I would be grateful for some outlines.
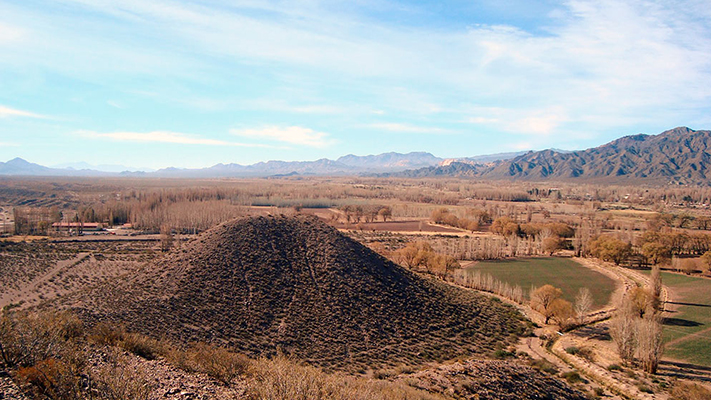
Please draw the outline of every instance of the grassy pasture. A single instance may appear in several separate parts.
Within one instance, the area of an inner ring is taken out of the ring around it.
[[[594,296],[594,309],[601,308],[609,302],[611,295],[615,288],[615,281],[604,275],[583,266],[570,259],[564,258],[546,257],[548,258],[532,258],[497,261],[485,261],[479,262],[466,269],[473,273],[478,270],[483,274],[491,274],[494,278],[512,285],[520,285],[525,292],[529,291],[532,285],[537,287],[549,284],[562,289],[564,298],[569,301],[574,302],[578,290],[583,287],[587,287]]]
[[[687,361],[697,365],[711,366],[711,280],[683,275],[674,273],[662,272],[663,284],[672,291],[672,302],[670,306],[676,310],[667,315],[664,328],[664,336],[666,344],[665,355],[671,358]]]

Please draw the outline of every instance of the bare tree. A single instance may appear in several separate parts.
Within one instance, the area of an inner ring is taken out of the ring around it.
[[[652,267],[650,279],[650,294],[647,308],[651,310],[649,311],[655,312],[663,308],[661,303],[662,281],[660,270],[660,266],[656,265]]]
[[[577,296],[576,294],[574,309],[579,323],[583,323],[586,316],[592,308],[593,304],[593,297],[590,290],[586,286],[579,289]]]
[[[610,323],[610,333],[617,346],[619,355],[625,364],[631,364],[634,359],[635,350],[637,342],[637,332],[635,321],[637,315],[631,304],[631,302],[626,295],[618,306],[616,312]]]
[[[392,216],[392,211],[391,207],[387,206],[384,207],[383,207],[378,211],[378,215],[380,215],[384,223],[385,222]]]
[[[655,374],[657,370],[659,362],[663,353],[662,319],[659,313],[645,316],[645,318],[639,319],[636,324],[637,332],[637,349],[636,353],[639,360],[644,371],[651,374]]]
[[[168,252],[172,248],[174,240],[172,232],[171,227],[167,225],[162,225],[160,230],[161,250],[164,252]]]

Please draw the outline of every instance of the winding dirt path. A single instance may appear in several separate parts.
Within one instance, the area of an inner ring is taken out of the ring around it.
[[[575,330],[560,335],[550,348],[550,354],[554,355],[561,362],[579,371],[590,379],[607,388],[610,392],[614,393],[616,398],[628,398],[646,400],[665,398],[657,394],[642,393],[633,382],[625,377],[619,376],[600,365],[575,355],[569,354],[566,349],[572,347],[579,347],[586,340],[575,336],[574,332],[578,331],[581,327]],[[615,310],[614,305],[629,291],[641,284],[647,283],[649,279],[640,274],[626,274],[627,270],[613,264],[599,261],[595,259],[575,257],[573,260],[586,267],[614,279],[617,283],[616,287],[607,306],[588,315],[585,319],[583,326],[593,326],[610,318]],[[663,294],[664,301],[669,297],[665,290]]]

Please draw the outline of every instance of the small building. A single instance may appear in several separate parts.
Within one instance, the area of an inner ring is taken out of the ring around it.
[[[52,228],[57,232],[66,231],[73,231],[77,232],[90,231],[99,231],[103,230],[102,224],[93,222],[56,222],[52,224]]]

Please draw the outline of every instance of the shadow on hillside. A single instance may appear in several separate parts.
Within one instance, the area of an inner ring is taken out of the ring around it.
[[[706,304],[690,303],[684,302],[680,302],[668,301],[667,304],[683,305],[688,306],[703,307],[707,307],[711,308],[711,305]]]
[[[658,375],[680,378],[702,381],[711,382],[711,367],[703,366],[694,364],[664,360],[659,363]]]
[[[610,341],[611,337],[609,332],[609,328],[605,325],[599,324],[594,324],[586,326],[577,329],[572,333],[577,336],[596,340],[605,341]]]
[[[703,325],[703,324],[698,322],[679,318],[664,318],[663,320],[663,324],[665,325],[672,326],[695,327]]]

